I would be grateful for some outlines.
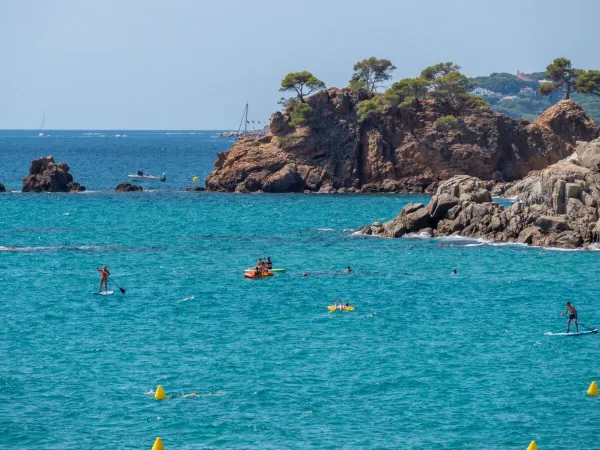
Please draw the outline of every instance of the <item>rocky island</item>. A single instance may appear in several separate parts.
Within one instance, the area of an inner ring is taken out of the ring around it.
[[[383,94],[375,93],[376,82],[390,79],[394,67],[389,61],[371,58],[356,64],[349,87],[324,89],[324,83],[308,72],[290,73],[282,82],[282,91],[295,91],[298,97],[282,101],[285,109],[270,116],[270,133],[263,137],[239,139],[229,151],[218,154],[214,169],[206,179],[207,190],[244,193],[259,192],[373,193],[378,192],[416,193],[435,193],[428,205],[412,203],[406,206],[397,218],[384,224],[378,223],[360,229],[363,234],[393,237],[418,232],[434,236],[458,235],[500,242],[519,242],[536,245],[575,248],[597,242],[599,237],[598,208],[600,201],[600,128],[577,103],[568,99],[569,89],[593,93],[596,88],[587,82],[576,88],[574,78],[569,78],[570,61],[560,58],[547,68],[553,80],[539,86],[542,95],[566,89],[566,99],[554,104],[532,122],[512,118],[493,111],[487,103],[467,92],[468,80],[454,63],[441,63],[424,69],[420,77],[396,82]],[[491,191],[495,194],[518,197],[519,201],[509,208],[493,202]]]
[[[600,135],[600,129],[573,101],[562,101],[549,109],[533,123],[507,117],[471,100],[465,101],[455,108],[434,100],[415,101],[407,111],[389,110],[379,117],[362,124],[358,123],[357,100],[347,89],[331,89],[318,93],[307,99],[315,118],[310,126],[291,127],[288,114],[273,113],[270,124],[271,133],[261,139],[242,138],[229,151],[219,154],[213,171],[206,179],[207,189],[213,191],[246,192],[423,192],[438,182],[459,174],[467,174],[483,179],[512,180],[524,178],[531,170],[540,170],[570,155],[577,140],[590,140]],[[435,124],[438,119],[450,115],[457,118],[458,123],[455,129],[443,130]]]
[[[52,155],[47,157],[42,157],[32,161],[28,175],[24,177],[23,182],[22,192],[76,192],[85,191],[85,187],[74,181],[69,166],[65,163],[56,163]]]

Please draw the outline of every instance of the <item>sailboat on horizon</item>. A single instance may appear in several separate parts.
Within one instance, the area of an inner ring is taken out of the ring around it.
[[[45,118],[45,113],[44,113],[40,128],[40,132],[39,132],[38,136],[43,137],[41,136],[46,136],[46,134],[44,130]]]

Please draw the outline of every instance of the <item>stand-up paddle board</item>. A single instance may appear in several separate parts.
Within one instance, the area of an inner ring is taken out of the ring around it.
[[[545,335],[552,336],[580,336],[590,334],[597,334],[599,330],[595,329],[591,329],[593,330],[589,330],[580,332],[570,332],[568,333],[564,332],[558,333],[546,332]]]
[[[113,295],[114,293],[114,291],[103,291],[101,292],[91,292],[92,295],[103,295],[101,296],[109,295]]]

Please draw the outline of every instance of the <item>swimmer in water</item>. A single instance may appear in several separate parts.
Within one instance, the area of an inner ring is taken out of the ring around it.
[[[345,271],[347,273],[352,273],[352,270],[350,266],[349,265]]]
[[[458,269],[454,268],[451,273],[452,275],[456,275],[457,274],[457,270]]]

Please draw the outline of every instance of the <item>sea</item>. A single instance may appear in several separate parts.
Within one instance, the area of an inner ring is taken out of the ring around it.
[[[50,131],[42,138],[35,131],[0,131],[0,182],[13,191],[0,196],[0,449],[151,449],[158,436],[166,449],[525,449],[534,439],[539,449],[600,449],[600,399],[586,394],[591,381],[600,381],[599,335],[550,336],[565,330],[564,303],[571,300],[579,311],[580,329],[600,327],[600,251],[561,251],[456,238],[434,239],[416,235],[395,240],[357,235],[360,226],[394,218],[406,203],[429,201],[424,195],[234,194],[184,191],[187,186],[202,185],[219,151],[228,150],[233,140],[213,138],[217,131]],[[39,194],[18,192],[32,159],[49,155],[69,164],[75,179],[88,189],[78,194]],[[138,169],[153,175],[166,174],[167,182],[146,185],[146,192],[117,193],[112,190]],[[287,272],[263,279],[244,279],[244,270],[266,256]],[[91,295],[99,286],[98,265],[110,269],[112,297]],[[335,299],[350,303],[355,312],[328,312]],[[155,401],[154,393],[160,384],[169,398]]]

